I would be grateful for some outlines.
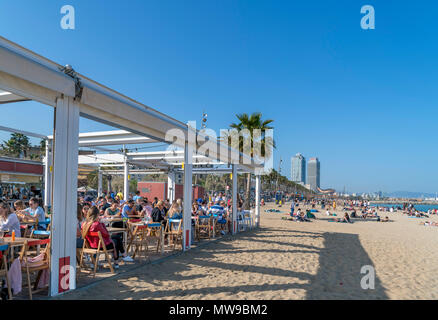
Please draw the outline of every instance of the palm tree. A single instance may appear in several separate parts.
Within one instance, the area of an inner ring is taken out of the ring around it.
[[[239,121],[238,123],[232,123],[229,128],[235,129],[239,132],[245,129],[249,130],[250,136],[250,155],[253,159],[254,155],[254,142],[260,142],[261,146],[261,156],[267,158],[271,156],[271,152],[272,148],[275,148],[275,142],[272,140],[265,137],[265,130],[272,129],[274,128],[270,124],[275,120],[262,120],[262,114],[259,112],[254,112],[250,116],[246,113],[240,114],[235,115]],[[244,208],[247,210],[250,209],[251,174],[249,172],[247,176],[246,195],[244,204]],[[255,141],[254,138],[254,133],[253,135],[255,129],[261,130],[260,141]],[[239,149],[242,153],[244,144],[244,137],[241,135],[239,135]],[[225,137],[228,141],[229,145],[231,142],[231,137]]]
[[[20,133],[12,133],[10,138],[8,141],[4,141],[4,144],[1,144],[1,148],[2,148],[4,153],[8,155],[17,156],[23,155],[25,159],[27,157],[27,153],[31,146],[28,137]]]

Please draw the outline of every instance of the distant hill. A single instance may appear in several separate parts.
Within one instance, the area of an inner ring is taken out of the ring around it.
[[[435,198],[436,195],[433,193],[423,193],[419,192],[401,191],[395,191],[397,192],[387,193],[383,194],[387,197],[400,198]]]

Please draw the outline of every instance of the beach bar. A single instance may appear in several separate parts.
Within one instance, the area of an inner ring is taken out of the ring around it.
[[[183,123],[104,86],[74,71],[71,66],[62,66],[22,47],[0,36],[0,103],[9,103],[32,100],[54,108],[53,136],[47,137],[44,178],[45,186],[45,205],[52,208],[51,225],[51,254],[49,295],[54,296],[76,288],[76,224],[77,188],[78,165],[83,163],[78,151],[79,147],[127,144],[135,143],[163,142],[170,144],[165,138],[169,131],[177,129],[184,133],[184,140],[172,143],[182,149],[176,163],[158,166],[153,163],[152,168],[169,174],[170,186],[174,185],[174,174],[177,170],[184,172],[183,231],[183,251],[190,248],[191,231],[192,175],[200,170],[193,167],[194,159],[199,156],[194,154],[197,149],[196,136],[200,133],[189,123]],[[150,168],[151,159],[140,159],[145,154],[110,154],[112,163],[119,163],[123,168],[125,190],[124,195],[128,197],[128,179],[130,163],[141,164]],[[121,129],[105,133],[79,133],[79,122],[80,116]],[[235,151],[217,141],[217,149],[212,151],[203,159],[211,164],[211,159],[219,159],[225,164],[231,164],[230,157]],[[235,178],[239,172],[251,172],[255,173],[260,164],[243,166],[233,164],[224,169],[215,169],[224,173],[231,172]],[[260,177],[256,175],[256,225],[260,223]],[[233,212],[237,213],[237,179],[233,178]],[[233,214],[233,233],[237,232],[236,227],[237,214]],[[183,169],[176,168],[180,165],[183,158]],[[167,192],[172,196],[172,189]]]

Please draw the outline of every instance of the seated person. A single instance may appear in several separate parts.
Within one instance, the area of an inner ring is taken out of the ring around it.
[[[217,211],[217,223],[222,227],[220,228],[224,228],[227,222],[226,215],[227,217],[227,213],[225,207],[225,201],[222,200],[220,203],[220,206],[224,209]]]
[[[98,207],[100,211],[104,213],[106,210],[106,209],[110,207],[110,203],[108,203],[106,198],[104,197],[99,197],[98,200]]]
[[[118,207],[118,203],[114,201],[109,208],[106,209],[105,212],[104,216],[107,217],[119,217],[121,215],[120,210]]]
[[[135,204],[135,210],[138,215],[142,215],[143,209],[143,201],[142,197],[138,196],[135,201],[135,199],[134,198]]]
[[[121,214],[122,218],[128,219],[129,217],[130,216],[135,214],[134,202],[131,198],[131,200],[128,200],[123,206]]]
[[[178,220],[183,218],[182,213],[182,209],[179,205],[177,201],[173,202],[166,214],[167,218],[174,219]]]
[[[350,217],[346,211],[344,217],[342,221],[347,223],[351,223]]]
[[[126,255],[123,244],[123,240],[119,234],[111,236],[103,223],[99,222],[99,211],[97,207],[92,206],[88,212],[87,218],[82,225],[82,238],[87,240],[91,247],[97,249],[99,241],[99,237],[89,235],[89,232],[96,232],[100,231],[105,245],[107,250],[111,251],[113,249],[114,262],[114,266],[117,270],[119,268],[118,261],[119,257],[119,253],[121,253],[123,257],[123,261],[128,262],[132,262],[133,260],[131,257]]]
[[[296,215],[297,221],[302,222],[309,221],[311,221],[307,219],[304,213],[305,212],[302,212],[300,211],[299,215],[297,211],[297,217]]]
[[[30,222],[36,220],[24,209],[26,209],[24,204],[22,200],[16,200],[13,205],[15,212],[20,221],[25,222]]]
[[[165,219],[164,205],[163,201],[158,201],[155,206],[151,213],[153,221],[154,222],[163,222],[166,218]]]
[[[142,216],[143,216],[148,220],[152,220],[152,211],[153,209],[150,203],[146,198],[143,202],[143,206]]]
[[[306,217],[310,219],[316,219],[316,216],[313,214],[311,212],[308,208],[306,211]]]
[[[21,237],[20,223],[18,218],[16,214],[10,210],[8,203],[1,200],[0,201],[0,220],[4,222],[0,225],[0,231],[9,231],[10,236],[14,230],[15,232],[15,237]]]
[[[81,204],[79,202],[77,205],[77,223],[76,242],[76,248],[82,249],[84,240],[82,237],[81,230],[81,226],[85,219],[84,219],[82,211],[83,209]]]
[[[31,216],[32,218],[36,220],[37,218],[39,223],[44,222],[46,219],[44,209],[39,206],[39,201],[38,199],[34,197],[30,199],[29,204],[29,208],[28,208],[21,212]],[[45,224],[39,224],[38,226],[38,230],[45,230],[47,229],[47,225]]]
[[[214,205],[209,208],[208,213],[210,215],[217,216],[214,218],[217,218],[217,223],[218,223],[223,226],[227,223],[226,217],[225,206],[225,201],[221,200],[218,205]]]
[[[192,216],[197,217],[195,216],[202,215],[203,215],[202,213],[202,209],[200,209],[199,204],[197,202],[193,202],[192,207]]]

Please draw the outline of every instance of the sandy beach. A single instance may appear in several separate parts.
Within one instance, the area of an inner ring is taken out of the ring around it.
[[[387,216],[393,221],[385,223],[373,221],[355,220],[353,224],[329,222],[323,212],[316,213],[317,219],[311,222],[297,222],[281,220],[281,216],[286,216],[289,206],[288,202],[280,209],[284,213],[265,213],[265,209],[274,208],[272,204],[262,207],[261,228],[232,236],[228,236],[158,263],[145,265],[133,271],[118,275],[100,282],[94,285],[57,298],[62,299],[264,299],[438,299],[438,293],[438,253],[435,248],[438,237],[438,227],[427,227],[418,224],[425,221],[438,221],[437,216],[430,219],[409,218],[401,213],[381,213],[381,216]],[[360,272],[363,265],[371,265],[376,269],[375,289],[361,289],[360,282],[363,276]],[[338,209],[338,217],[343,213]]]

